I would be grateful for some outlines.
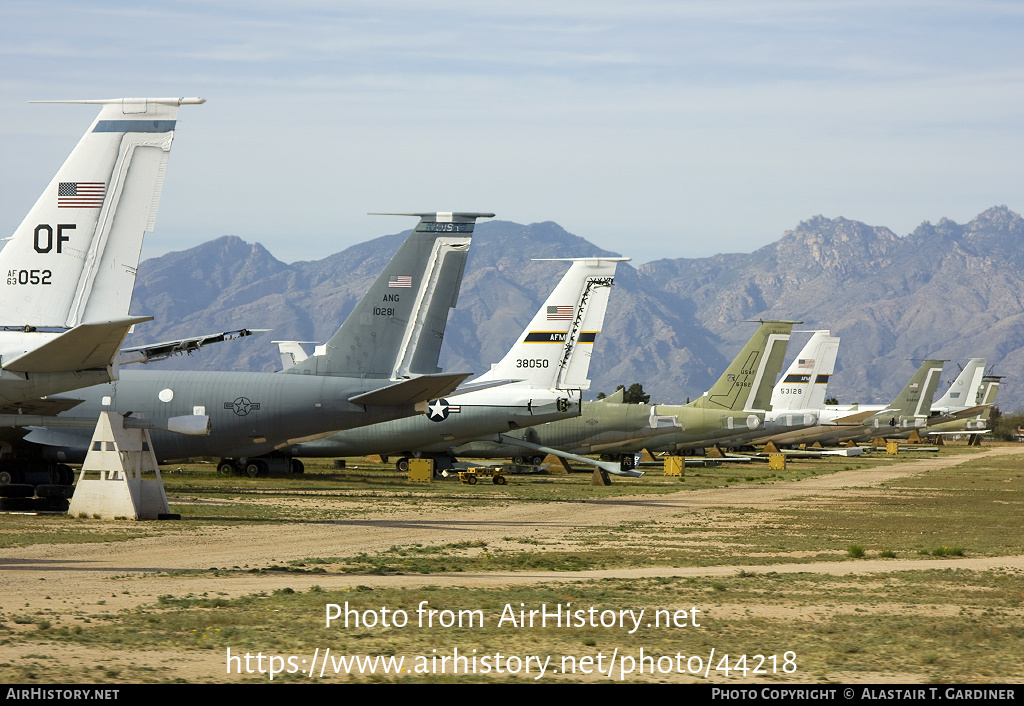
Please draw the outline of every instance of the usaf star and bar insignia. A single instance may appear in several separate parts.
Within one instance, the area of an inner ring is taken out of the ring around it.
[[[452,405],[445,399],[438,399],[430,402],[427,407],[427,416],[431,421],[440,422],[448,418],[450,414],[461,413],[461,405]]]

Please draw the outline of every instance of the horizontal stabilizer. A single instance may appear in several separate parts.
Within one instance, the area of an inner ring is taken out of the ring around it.
[[[457,390],[447,395],[448,397],[452,397],[472,392],[515,383],[522,382],[520,379],[505,379],[503,380],[472,381],[459,386]]]
[[[891,408],[882,410],[865,410],[835,419],[830,423],[839,426],[856,426],[860,425],[869,418],[878,415],[888,414],[896,410]]]
[[[140,363],[147,363],[168,358],[174,355],[190,354],[206,345],[235,339],[269,331],[271,329],[241,329],[226,332],[133,347],[120,349],[117,359],[117,364]]]
[[[977,405],[946,414],[929,420],[930,424],[938,424],[950,421],[955,421],[974,417],[989,409],[992,405]]]
[[[36,373],[67,372],[103,368],[109,365],[133,325],[154,319],[146,315],[115,320],[80,324],[2,365],[3,369],[17,372]]]
[[[348,401],[354,404],[370,406],[392,406],[414,404],[444,397],[452,393],[471,373],[459,373],[455,374],[440,373],[425,375],[395,383],[382,388],[351,397]]]

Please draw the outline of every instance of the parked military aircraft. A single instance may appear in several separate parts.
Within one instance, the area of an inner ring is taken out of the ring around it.
[[[964,416],[974,416],[982,411],[985,388],[983,382],[986,359],[982,358],[971,358],[961,371],[943,396],[932,404],[929,420],[929,426]]]
[[[798,354],[774,389],[771,398],[771,407],[773,417],[777,414],[791,414],[798,411],[811,410],[816,411],[825,406],[827,386],[834,371],[840,339],[826,330],[812,331],[812,336]]]
[[[892,403],[887,406],[867,406],[857,405],[838,407],[826,407],[819,411],[817,424],[767,435],[758,439],[753,443],[764,443],[770,440],[777,445],[805,443],[836,444],[864,437],[885,436],[926,427],[931,413],[931,404],[940,379],[943,360],[925,360]]]
[[[597,453],[610,456],[635,452],[648,447],[680,449],[689,447],[695,441],[727,439],[744,430],[761,428],[773,384],[782,366],[793,322],[765,321],[713,387],[699,399],[686,405],[624,405],[621,390],[605,400],[583,403],[582,416],[503,434],[504,440],[471,443],[455,449],[459,455],[489,457],[530,456],[536,453],[536,446],[555,448],[577,454]]]
[[[929,434],[935,425],[952,423],[948,430],[963,431],[968,425],[954,421],[966,417],[974,418],[969,423],[982,430],[986,423],[979,417],[985,411],[985,387],[982,382],[985,360],[978,358],[969,361],[943,397],[931,405],[927,415],[923,415],[914,404],[913,414],[906,400],[888,405],[827,406],[823,404],[825,392],[824,386],[816,383],[827,383],[833,370],[839,339],[824,332],[816,332],[795,363],[814,364],[813,374],[802,376],[791,367],[773,395],[773,411],[765,420],[765,434],[752,441],[758,444],[771,440],[778,445],[795,443],[798,438],[801,443],[836,443],[837,439],[865,438],[880,435],[890,438],[906,438],[914,428],[923,434],[927,426]],[[807,407],[795,405],[786,406],[787,401],[809,399]],[[815,382],[813,388],[800,389],[800,384],[809,385],[812,378]],[[848,434],[840,434],[836,426],[848,427]],[[850,436],[857,427],[863,427],[859,436]],[[790,390],[786,381],[796,383]],[[890,415],[886,426],[884,411]],[[818,343],[819,351],[809,350]],[[896,414],[902,403],[903,413]]]
[[[250,475],[266,474],[269,461],[261,457],[273,450],[335,431],[412,415],[430,400],[449,395],[469,374],[415,373],[411,371],[435,368],[449,309],[455,305],[476,219],[493,215],[476,213],[428,213],[419,215],[420,222],[322,352],[281,373],[156,371],[125,370],[119,381],[82,390],[63,399],[83,399],[74,416],[95,419],[102,410],[154,420],[190,414],[211,416],[213,433],[204,437],[152,432],[155,455],[162,461],[199,456],[232,455],[231,461]],[[31,430],[23,439],[55,461],[83,459],[93,430],[46,427]]]
[[[986,410],[986,405],[982,402],[985,393],[983,380],[986,360],[982,358],[971,358],[963,368],[942,398],[934,402],[931,406],[925,429],[918,428],[919,435],[942,431],[936,428],[945,423],[955,423],[977,417]],[[889,439],[906,438],[910,437],[910,431],[895,431],[884,435]],[[959,424],[960,430],[964,429],[966,424]]]
[[[726,440],[704,439],[690,439],[685,447],[675,446],[668,449],[656,443],[649,445],[648,451],[679,451],[688,455],[703,447],[725,444],[731,447],[750,446],[772,433],[808,427],[818,424],[818,415],[825,402],[825,388],[836,367],[836,359],[839,349],[839,338],[826,331],[815,331],[771,391],[770,408],[764,411],[761,425],[738,430]],[[766,382],[776,377],[774,373]]]
[[[595,340],[602,326],[616,265],[628,258],[589,258],[568,260],[573,263],[505,357],[473,383],[517,379],[512,384],[464,393],[429,402],[426,414],[341,432],[322,439],[293,445],[280,450],[284,456],[321,457],[376,454],[399,457],[395,468],[408,470],[408,457],[435,458],[435,469],[452,468],[455,460],[452,448],[472,439],[580,415],[581,390],[590,388],[586,377]],[[283,354],[296,355],[294,342],[283,342]]]
[[[67,407],[40,399],[44,396],[117,379],[117,351],[132,325],[153,318],[128,314],[144,233],[153,229],[179,106],[204,103],[201,97],[59,101],[100,105],[100,113],[0,253],[0,269],[7,275],[0,285],[0,413],[53,413]]]
[[[943,436],[948,435],[985,433],[988,429],[990,414],[996,398],[1001,377],[993,375],[984,375],[977,387],[973,396],[969,396],[966,402],[976,410],[980,405],[980,411],[973,413],[964,410],[969,416],[955,420],[939,421],[929,425],[926,433],[930,436],[934,435]],[[950,390],[956,387],[956,381]]]

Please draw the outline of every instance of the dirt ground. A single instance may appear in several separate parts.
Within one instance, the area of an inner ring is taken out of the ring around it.
[[[982,457],[974,453],[836,473],[795,483],[682,492],[665,495],[593,500],[584,502],[533,503],[448,510],[425,516],[412,507],[407,511],[361,514],[355,519],[282,525],[202,528],[158,537],[106,543],[66,545],[43,544],[9,549],[0,560],[0,608],[34,609],[64,603],[70,607],[93,606],[105,599],[105,609],[113,612],[165,594],[181,595],[198,589],[195,576],[158,577],[145,574],[248,565],[258,567],[316,556],[349,556],[360,552],[375,553],[395,545],[415,543],[440,544],[476,539],[499,545],[510,534],[554,543],[578,527],[606,527],[629,521],[666,520],[681,513],[717,507],[783,508],[850,498],[890,480]],[[750,565],[687,568],[661,567],[562,572],[528,572],[440,575],[358,576],[358,583],[370,586],[415,586],[442,582],[470,586],[495,586],[529,582],[614,577],[661,576],[715,576],[762,568]],[[807,571],[836,575],[952,566],[977,569],[999,567],[1024,568],[1024,556],[920,560],[908,558],[873,561],[771,564],[772,572]],[[347,587],[357,580],[350,576],[296,575],[216,578],[206,575],[201,578],[203,592],[222,592],[232,597],[288,586],[296,590],[317,584],[328,590]],[[111,577],[134,574],[129,595],[112,595]],[[1024,454],[1024,448],[994,447],[983,452],[983,456]]]
[[[342,590],[358,584],[375,587],[436,585],[482,587],[613,577],[690,576],[733,576],[739,571],[809,572],[842,575],[953,567],[978,570],[1002,567],[1024,569],[1024,556],[929,559],[912,558],[809,563],[678,568],[660,567],[562,572],[540,571],[414,575],[361,575],[303,574],[210,576],[156,574],[219,567],[262,567],[315,556],[349,556],[362,552],[373,553],[409,543],[438,544],[476,540],[498,544],[511,535],[555,543],[578,527],[611,527],[627,521],[669,520],[682,514],[723,507],[778,509],[817,506],[824,502],[887,492],[877,487],[883,482],[981,457],[1024,454],[1024,448],[992,447],[978,454],[944,456],[827,475],[791,483],[681,492],[665,495],[590,500],[585,502],[525,503],[441,510],[426,516],[413,505],[397,512],[393,505],[381,512],[363,512],[350,518],[285,525],[271,524],[174,530],[157,537],[104,543],[65,545],[42,544],[8,549],[0,560],[0,610],[6,613],[53,609],[64,611],[111,612],[155,602],[158,596],[207,593],[233,597],[288,587],[301,592],[316,584],[327,590]],[[223,674],[223,659],[209,656],[193,666],[195,676]],[[0,645],[0,660],[17,660],[25,650]],[[741,613],[750,606],[718,605],[717,614]],[[68,647],[85,659],[88,652]]]

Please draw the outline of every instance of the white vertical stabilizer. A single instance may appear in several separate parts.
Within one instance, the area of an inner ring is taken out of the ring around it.
[[[819,409],[824,407],[827,385],[834,371],[840,338],[825,330],[815,331],[774,388],[771,400],[771,410],[776,411]]]
[[[539,389],[588,389],[590,382],[587,378],[593,345],[602,326],[617,263],[629,258],[596,258],[567,259],[572,265],[538,311],[507,354],[485,374],[477,378],[474,382],[505,379],[521,380],[515,385]]]
[[[101,112],[0,253],[5,282],[0,291],[0,326],[70,328],[83,323],[127,318],[144,233],[153,227],[179,106],[204,102],[196,97],[161,99],[121,99],[66,102],[100,104]]]
[[[970,407],[982,404],[984,386],[983,381],[986,358],[971,358],[942,398],[936,401],[932,406],[932,410],[946,414]]]

